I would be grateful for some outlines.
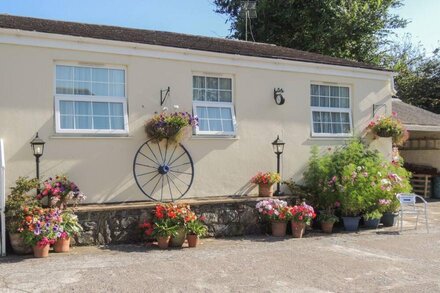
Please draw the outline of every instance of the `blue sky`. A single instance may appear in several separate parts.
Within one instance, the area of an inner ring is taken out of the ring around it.
[[[169,31],[219,37],[223,37],[229,34],[229,24],[225,23],[226,19],[224,15],[216,14],[211,0],[73,0],[0,0],[0,13],[82,22],[104,24]],[[398,32],[400,37],[409,32],[415,42],[419,42],[426,48],[428,52],[440,46],[440,0],[404,0],[405,6],[395,11],[399,15],[412,21],[407,28]]]

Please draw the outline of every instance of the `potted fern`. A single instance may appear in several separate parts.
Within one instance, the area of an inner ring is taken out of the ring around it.
[[[197,246],[199,237],[202,237],[206,235],[208,231],[207,226],[199,219],[195,219],[197,220],[191,221],[186,223],[187,239],[189,248],[190,247],[195,247]]]

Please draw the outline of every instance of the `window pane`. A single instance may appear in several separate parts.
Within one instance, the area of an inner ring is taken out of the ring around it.
[[[205,86],[205,78],[200,76],[193,76],[193,88],[203,88],[204,90]]]
[[[331,113],[331,118],[332,122],[340,122],[341,120],[340,113]]]
[[[109,94],[110,96],[121,97],[125,97],[125,85],[123,84],[110,84],[109,87]]]
[[[233,132],[233,125],[232,120],[222,120],[223,130],[224,131],[229,132]]]
[[[342,127],[342,132],[344,133],[348,133],[352,132],[350,130],[350,124],[343,124]]]
[[[196,107],[198,117],[201,118],[205,118],[209,117],[207,115],[207,111],[206,107]]]
[[[232,116],[231,109],[229,108],[221,108],[221,118],[224,119],[232,120]]]
[[[208,77],[207,78],[207,88],[210,89],[218,89],[218,80],[219,80],[218,78]]]
[[[213,101],[217,102],[218,100],[218,91],[216,90],[207,90],[206,93],[206,100],[209,101]]]
[[[221,118],[220,114],[220,110],[219,108],[209,107],[208,108],[208,115],[209,119],[214,119],[212,118],[219,119]]]
[[[319,86],[317,85],[311,85],[311,95],[319,95]]]
[[[108,84],[106,83],[92,83],[93,95],[100,96],[108,96]]]
[[[220,102],[232,102],[232,92],[230,91],[220,91],[219,94],[219,98]]]
[[[342,129],[341,124],[337,123],[333,123],[332,126],[333,133],[342,133]]]
[[[74,113],[74,102],[72,101],[60,101],[60,114],[68,114],[73,115]]]
[[[91,81],[91,68],[83,67],[74,67],[74,73],[75,81]]]
[[[74,94],[81,95],[90,95],[92,94],[91,87],[91,83],[89,82],[75,82],[74,87]]]
[[[313,116],[313,121],[316,122],[320,122],[321,120],[320,116],[320,112],[312,112]]]
[[[116,69],[109,69],[109,76],[110,80],[108,80],[112,83],[124,83],[125,85],[125,72],[124,70]]]
[[[330,98],[330,107],[339,108],[339,98]]]
[[[76,115],[91,115],[91,103],[89,102],[75,102],[75,111]]]
[[[220,78],[220,89],[231,90],[232,88],[232,80],[228,78]]]
[[[340,107],[343,108],[348,108],[350,107],[349,102],[349,98],[341,98],[340,101]]]
[[[323,96],[329,96],[329,86],[320,86],[320,95]]]
[[[108,83],[108,69],[102,68],[92,68],[92,81],[103,82]]]
[[[74,129],[74,116],[68,115],[61,115],[60,118],[60,128],[63,129]]]
[[[313,123],[314,132],[317,133],[321,133],[321,124],[319,123]]]
[[[210,118],[209,122],[210,126],[210,130],[213,131],[222,131],[222,125],[221,120],[211,120]]]
[[[330,117],[330,113],[328,112],[321,112],[322,121],[325,122],[331,122]]]
[[[339,88],[340,87],[332,86],[330,88],[330,96],[335,97],[339,97]]]
[[[67,66],[57,65],[56,68],[56,79],[67,80],[73,80],[73,67]]]
[[[341,115],[341,121],[344,122],[349,123],[349,113],[343,113],[339,114]]]
[[[73,82],[65,81],[56,81],[56,94],[72,94],[74,93],[73,88]]]
[[[322,133],[331,133],[331,124],[329,123],[323,123],[322,126]]]
[[[109,118],[107,117],[93,117],[94,129],[110,129],[109,122]]]
[[[208,122],[208,120],[206,119],[199,119],[199,130],[204,131],[209,131]]]
[[[75,117],[76,129],[92,129],[92,117],[90,116],[77,116]]]
[[[122,117],[111,117],[111,129],[123,130],[124,128],[124,118]]]
[[[205,90],[194,89],[193,92],[193,100],[202,101],[206,100],[205,99]]]
[[[347,87],[340,87],[340,96],[343,97],[349,97],[349,88]]]
[[[109,114],[108,103],[102,102],[94,102],[93,105],[93,115],[103,115],[108,116]]]
[[[311,101],[311,106],[314,106],[319,107],[319,97],[315,96],[312,96]]]
[[[327,97],[320,97],[320,107],[329,107],[329,98]]]
[[[124,116],[123,109],[123,104],[121,103],[110,103],[110,115],[115,116]]]

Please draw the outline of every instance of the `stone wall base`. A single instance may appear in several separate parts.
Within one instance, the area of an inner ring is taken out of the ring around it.
[[[77,212],[79,220],[84,229],[83,233],[74,239],[76,245],[99,245],[129,243],[138,243],[145,240],[139,228],[139,224],[145,220],[151,218],[151,211],[154,209],[155,203],[149,202],[144,202],[140,203],[108,204],[84,206],[80,207]],[[213,237],[242,236],[242,235],[261,234],[265,233],[266,225],[261,224],[258,220],[258,215],[255,209],[256,203],[265,198],[257,197],[248,197],[242,198],[225,197],[221,198],[189,200],[180,202],[189,203],[198,216],[205,216],[209,231],[208,236]],[[295,200],[293,196],[276,197],[285,200],[291,203]]]

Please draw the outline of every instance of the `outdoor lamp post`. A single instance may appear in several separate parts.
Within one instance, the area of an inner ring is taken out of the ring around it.
[[[42,155],[43,155],[45,142],[38,136],[38,132],[37,131],[35,138],[30,142],[33,152],[34,155],[36,159],[36,178],[39,179],[39,160]]]
[[[285,143],[279,138],[279,135],[277,135],[277,139],[272,142],[273,150],[274,152],[277,156],[277,173],[281,174],[280,173],[280,156],[283,152]],[[278,196],[282,195],[282,193],[280,190],[280,182],[278,182],[277,185],[277,190],[275,191],[275,195]]]

